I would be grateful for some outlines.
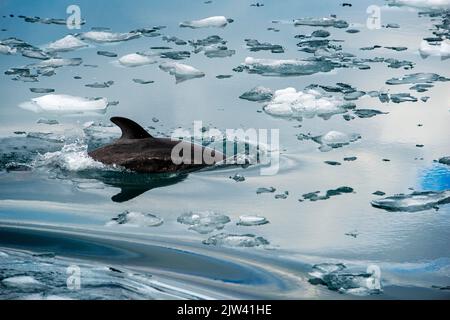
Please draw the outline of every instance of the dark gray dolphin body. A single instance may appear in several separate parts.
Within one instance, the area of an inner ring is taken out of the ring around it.
[[[122,129],[122,137],[110,144],[89,152],[89,156],[95,160],[110,165],[118,165],[136,172],[149,173],[171,173],[197,170],[224,160],[224,154],[186,141],[175,141],[168,138],[158,138],[151,136],[148,132],[135,122],[129,119],[121,117],[112,117],[110,120]],[[177,153],[178,157],[175,162],[171,152],[175,146],[178,150],[191,151]],[[211,155],[210,159],[205,161],[203,156],[205,150]],[[198,159],[194,162],[194,154]]]

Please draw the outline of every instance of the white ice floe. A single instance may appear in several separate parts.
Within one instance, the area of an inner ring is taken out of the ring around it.
[[[59,52],[75,50],[81,48],[89,46],[84,42],[80,40],[72,35],[68,35],[63,38],[49,44],[46,49],[51,52]]]
[[[359,134],[355,133],[348,134],[333,130],[323,135],[311,138],[312,140],[320,144],[319,150],[323,152],[329,151],[334,148],[338,148],[356,141],[362,137]]]
[[[154,227],[159,226],[163,224],[163,219],[149,213],[145,213],[134,211],[125,211],[117,216],[117,217],[112,219],[111,221],[106,224],[107,226],[122,225],[134,227]]]
[[[251,57],[247,57],[241,67],[249,73],[254,73],[266,76],[294,76],[309,75],[321,72],[329,72],[338,66],[330,60],[322,59],[309,59],[305,60],[289,59],[260,59]]]
[[[95,98],[97,99],[60,94],[49,94],[36,98],[34,98],[29,101],[21,103],[18,107],[38,113],[45,112],[59,114],[70,114],[93,113],[105,113],[108,106],[108,102],[106,98]]]
[[[419,52],[421,56],[421,57],[426,58],[429,56],[440,56],[442,60],[449,58],[450,58],[450,40],[447,39],[443,41],[438,45],[430,45],[427,41],[423,40],[419,48]]]
[[[135,53],[131,53],[133,54],[128,54],[119,58],[118,62],[123,66],[128,67],[134,67],[157,63],[156,62],[156,60],[155,60],[149,56],[141,54]]]
[[[210,17],[198,20],[187,21],[180,23],[180,27],[186,27],[195,29],[198,28],[217,27],[221,28],[225,27],[228,23],[228,19],[226,17],[222,16],[214,16]]]
[[[40,287],[44,285],[41,282],[30,276],[13,276],[15,277],[11,277],[3,279],[2,282],[5,286],[10,287]]]
[[[346,112],[345,103],[341,98],[330,96],[325,96],[318,91],[310,89],[304,92],[302,91],[298,91],[294,88],[288,88],[275,91],[273,97],[264,108],[265,112],[270,115],[279,117],[296,118],[301,119],[302,117],[309,118],[316,116],[322,117],[326,119],[335,114],[344,113]]]
[[[210,237],[206,240],[203,241],[203,244],[209,245],[231,247],[255,247],[269,245],[269,241],[262,237],[251,234],[234,234],[220,233]]]
[[[116,42],[125,41],[133,39],[140,37],[140,33],[116,33],[105,31],[87,31],[89,32],[82,33],[78,36],[83,40],[85,40],[99,43],[103,43]]]
[[[450,8],[450,0],[390,0],[388,4],[402,6],[407,6],[421,8]]]
[[[8,55],[15,54],[17,51],[18,50],[14,48],[10,48],[12,47],[6,45],[0,44],[0,54],[4,54]]]
[[[237,224],[243,226],[254,226],[266,224],[268,223],[268,220],[264,217],[256,215],[243,215],[239,217],[239,220]]]
[[[164,62],[158,67],[162,70],[166,72],[169,72],[169,74],[174,75],[176,80],[176,84],[190,79],[204,77],[205,73],[193,67],[188,65],[175,62]]]

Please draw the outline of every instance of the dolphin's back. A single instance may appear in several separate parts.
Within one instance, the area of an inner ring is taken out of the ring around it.
[[[151,173],[155,173],[185,171],[195,170],[206,166],[207,164],[203,162],[194,164],[193,155],[197,153],[203,154],[204,147],[184,141],[176,141],[166,138],[157,138],[153,137],[144,129],[139,125],[130,119],[119,117],[114,117],[110,120],[122,129],[122,137],[111,144],[98,148],[88,154],[95,160],[110,165],[116,165],[124,167],[133,171]],[[172,158],[172,150],[177,144],[182,144],[184,150],[191,149],[192,161],[176,164]],[[218,161],[223,160],[223,155],[217,152],[214,157],[217,157]]]

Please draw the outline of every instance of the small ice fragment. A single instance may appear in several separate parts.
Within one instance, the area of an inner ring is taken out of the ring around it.
[[[276,199],[287,199],[287,198],[289,194],[289,192],[288,191],[284,191],[286,192],[279,194],[277,194],[273,197]]]
[[[270,51],[273,53],[284,53],[284,49],[281,45],[264,42],[262,43],[255,39],[245,39],[246,44],[250,51],[255,51],[253,52],[260,51]]]
[[[197,69],[189,65],[179,63],[175,62],[165,62],[161,64],[160,64],[159,68],[164,71],[167,72],[172,75],[175,76],[176,82],[177,83],[196,78],[200,78],[205,76],[205,73],[204,73]]]
[[[149,56],[137,53],[134,53],[123,56],[118,60],[121,65],[127,67],[136,67],[156,63],[156,60]]]
[[[344,157],[343,160],[346,161],[353,161],[357,160],[357,157],[356,156],[353,156],[349,157]]]
[[[273,92],[271,89],[260,86],[257,86],[239,96],[239,98],[244,99],[250,101],[255,101],[259,102],[271,100],[273,96]]]
[[[417,98],[413,96],[412,97],[410,93],[400,93],[396,94],[391,94],[390,96],[390,100],[395,103],[408,102],[417,102]]]
[[[31,288],[42,287],[43,283],[37,280],[31,276],[14,276],[12,277],[6,278],[1,281],[4,285],[8,287],[25,288]]]
[[[420,45],[419,50],[419,52],[422,58],[426,58],[429,56],[439,56],[443,60],[450,58],[450,40],[447,39],[442,41],[439,45],[430,45],[427,41],[423,40]]]
[[[107,226],[118,225],[123,225],[135,227],[155,227],[159,226],[163,224],[163,219],[149,213],[145,213],[133,211],[125,211],[116,217],[111,219],[111,221],[106,224]]]
[[[237,225],[246,226],[254,226],[263,225],[269,223],[269,221],[264,217],[256,215],[243,215],[239,217],[239,222],[238,220]]]
[[[336,166],[340,166],[341,164],[340,162],[336,161],[325,161],[323,162],[329,165]]]
[[[357,230],[353,230],[355,231],[350,231],[345,233],[346,236],[351,236],[349,237],[357,238],[357,237],[359,234]]]
[[[263,187],[261,187],[256,190],[257,195],[258,194],[267,193],[272,193],[276,191],[276,188],[272,187],[267,188]]]
[[[234,176],[230,176],[229,178],[237,182],[241,182],[245,181],[245,177],[239,174],[235,174]]]
[[[107,51],[97,51],[97,55],[99,55],[109,57],[117,57],[117,54],[113,52]]]
[[[86,40],[94,42],[101,43],[116,42],[125,41],[137,38],[141,36],[140,33],[116,33],[105,31],[87,31],[89,32],[82,33],[78,36],[83,40]]]
[[[82,41],[72,35],[68,35],[63,38],[51,43],[47,46],[47,51],[52,52],[61,52],[70,51],[78,49],[85,47],[89,46],[88,45]]]
[[[320,144],[321,144],[320,151],[328,151],[332,148],[338,148],[360,139],[361,137],[360,135],[355,133],[349,134],[344,133],[337,131],[330,131],[324,135],[313,137],[312,140]]]
[[[214,231],[223,229],[225,225],[231,221],[228,216],[218,213],[210,211],[204,211],[202,212],[191,212],[185,213],[178,217],[177,220],[180,223],[185,224],[190,226],[189,229],[197,232],[201,234],[206,234]]]
[[[45,93],[51,93],[55,91],[54,89],[48,88],[29,88],[30,91],[34,93],[44,94]]]
[[[410,194],[401,194],[387,197],[382,199],[374,200],[370,203],[373,207],[380,208],[389,211],[399,211],[412,212],[421,211],[429,209],[435,208],[439,205],[443,204],[450,203],[450,190],[440,191],[424,191],[420,192],[416,191]]]
[[[387,113],[378,110],[372,109],[355,109],[354,111],[353,109],[354,114],[360,118],[370,118],[374,116],[382,114],[386,114]]]
[[[150,84],[155,82],[152,80],[144,80],[135,78],[134,77],[133,82],[140,84]]]
[[[180,23],[179,27],[185,27],[194,29],[201,28],[215,27],[222,28],[226,26],[229,22],[230,20],[223,16],[213,16],[211,17],[210,17],[198,20],[187,21]]]
[[[444,156],[446,157],[441,157],[438,161],[439,163],[447,165],[450,165],[450,156]]]
[[[269,59],[260,59],[251,57],[247,57],[244,62],[240,67],[250,73],[254,73],[266,76],[296,76],[309,75],[321,72],[328,72],[339,66],[335,63],[326,59],[306,59],[302,60],[290,59],[283,60]]]
[[[89,112],[104,113],[108,106],[108,102],[106,98],[100,98],[92,99],[68,95],[58,94],[50,94],[35,98],[34,98],[27,102],[22,103],[18,106],[24,109],[32,111],[37,113],[44,112],[67,114],[77,114]]]
[[[207,239],[203,241],[203,244],[210,245],[218,246],[235,247],[254,247],[268,245],[270,241],[268,241],[262,237],[256,236],[252,234],[243,234],[241,235],[237,234],[233,234],[219,233],[221,234],[214,235]]]
[[[109,80],[111,81],[101,82],[96,82],[91,84],[87,84],[84,86],[91,88],[107,88],[114,84],[114,81]]]
[[[317,30],[313,31],[311,35],[312,37],[325,38],[330,36],[330,32],[326,30],[320,29],[322,30]]]
[[[40,118],[37,122],[38,124],[42,124],[53,125],[59,124],[60,123],[56,120],[52,119],[48,119]]]
[[[382,191],[378,190],[372,193],[374,195],[380,196],[384,196],[386,193]]]
[[[294,25],[297,26],[304,26],[302,25],[309,26],[329,27],[342,28],[347,28],[349,25],[346,21],[337,19],[333,17],[326,17],[322,18],[303,18],[297,19],[294,21]]]
[[[434,73],[415,73],[413,74],[409,74],[402,77],[395,77],[390,79],[386,81],[386,84],[390,85],[409,84],[430,83],[438,81],[449,81],[450,79],[446,78]]]

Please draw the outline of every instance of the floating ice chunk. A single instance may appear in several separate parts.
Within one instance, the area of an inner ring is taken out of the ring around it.
[[[360,118],[370,118],[377,115],[382,114],[386,114],[386,112],[383,112],[379,110],[371,109],[357,109],[353,110],[354,114]]]
[[[204,244],[209,245],[221,246],[232,247],[255,247],[259,246],[268,245],[270,241],[268,241],[262,237],[256,236],[252,234],[242,234],[244,235],[233,234],[219,233],[221,234],[214,235],[207,239],[203,241]]]
[[[213,36],[209,36],[203,39],[195,40],[191,40],[190,39],[189,44],[195,47],[210,46],[208,45],[220,44],[225,45],[227,41],[226,41],[219,36],[217,35],[211,35]]]
[[[391,85],[408,84],[427,83],[431,83],[437,81],[449,81],[450,79],[444,77],[434,73],[416,73],[412,74],[409,74],[402,77],[395,77],[390,79],[386,81],[386,84]]]
[[[255,39],[245,39],[246,44],[250,51],[270,51],[273,53],[282,53],[284,52],[284,48],[280,45],[268,43],[266,42],[262,43]]]
[[[13,276],[15,277],[11,277],[3,279],[2,282],[5,286],[9,287],[30,288],[42,287],[43,283],[30,276]]]
[[[412,94],[408,93],[399,93],[397,94],[391,94],[390,96],[390,100],[395,103],[408,102],[417,102],[417,98],[410,95]]]
[[[313,31],[311,35],[312,37],[325,38],[330,36],[330,32],[326,30],[317,30]]]
[[[257,195],[258,194],[267,193],[272,193],[276,191],[276,188],[272,187],[267,188],[263,187],[261,187],[256,190]]]
[[[211,17],[210,17],[198,20],[187,21],[180,23],[179,27],[186,27],[195,29],[200,28],[217,27],[222,28],[226,26],[230,21],[226,17],[222,16],[213,16]]]
[[[121,57],[118,61],[122,66],[129,67],[136,67],[156,63],[156,60],[155,60],[151,57],[150,56],[137,53],[133,53]]]
[[[140,37],[142,35],[139,33],[116,33],[105,31],[87,31],[89,32],[81,33],[79,36],[82,40],[93,41],[91,42],[102,43],[117,42],[130,40],[133,39]]]
[[[40,118],[37,122],[38,124],[42,124],[53,125],[59,124],[60,123],[56,120],[52,119],[46,119]]]
[[[450,165],[450,156],[445,156],[447,157],[443,157],[438,160],[439,163],[443,164]]]
[[[117,57],[117,54],[113,52],[107,51],[97,51],[97,55],[99,55],[107,57]]]
[[[297,19],[294,21],[294,25],[297,26],[303,26],[301,25],[310,26],[330,27],[341,28],[347,28],[349,25],[346,21],[337,19],[332,17],[316,18],[311,18],[307,17],[309,18],[303,18]]]
[[[17,49],[6,45],[0,44],[0,54],[4,54],[9,55],[17,53]]]
[[[207,57],[210,58],[218,58],[229,57],[235,54],[235,50],[228,49],[228,47],[223,45],[210,45],[202,48],[202,50]]]
[[[449,58],[450,58],[450,40],[447,39],[443,41],[438,45],[430,45],[427,41],[423,40],[419,48],[419,52],[422,58],[426,58],[429,56],[440,56],[442,60]]]
[[[287,88],[285,89],[275,91],[273,97],[263,109],[268,114],[274,116],[301,119],[302,117],[310,118],[317,116],[327,119],[331,117],[332,115],[347,112],[344,101],[337,97],[330,97],[322,95],[320,92],[311,89],[304,92],[298,91],[294,88]]]
[[[239,98],[251,101],[256,101],[258,102],[271,100],[273,96],[273,92],[271,89],[260,86],[258,86],[246,92],[239,96]]]
[[[161,52],[160,55],[161,58],[167,58],[175,60],[180,60],[191,57],[190,56],[190,52],[188,51],[170,51],[166,52]]]
[[[51,93],[55,91],[54,89],[50,88],[29,88],[31,92],[36,93],[42,94],[47,93]]]
[[[269,221],[264,217],[256,215],[244,215],[239,217],[239,222],[238,220],[237,225],[246,226],[252,226],[263,225],[269,223]]]
[[[327,190],[325,194],[320,194],[320,191],[316,191],[307,193],[302,195],[304,201],[305,200],[309,200],[313,202],[321,200],[326,200],[330,198],[331,197],[340,195],[348,193],[353,193],[354,189],[350,187],[346,186],[342,186],[335,189],[331,189]]]
[[[72,35],[68,35],[63,38],[49,44],[46,49],[50,52],[61,52],[74,50],[82,48],[88,46],[87,44]]]
[[[351,143],[352,142],[356,141],[362,137],[356,133],[348,134],[337,131],[330,131],[325,134],[320,136],[312,137],[312,140],[320,144],[319,150],[324,152],[329,151],[334,148],[338,148]]]
[[[63,114],[69,114],[92,113],[90,112],[99,113],[105,113],[108,106],[108,102],[106,98],[98,98],[94,99],[68,95],[58,94],[50,94],[35,98],[34,98],[27,102],[21,103],[19,106],[24,109],[32,111],[37,113],[44,112]]]
[[[135,227],[154,227],[159,226],[163,224],[163,219],[149,213],[145,213],[132,211],[125,211],[116,217],[111,219],[112,220],[105,225],[109,226],[118,225],[123,225]]]
[[[78,66],[84,61],[80,58],[52,58],[39,62],[38,64],[32,65],[37,67],[38,68],[57,68],[67,66]]]
[[[114,84],[114,81],[110,80],[111,81],[101,82],[96,82],[91,84],[87,84],[84,86],[91,88],[107,88]]]
[[[403,6],[407,6],[421,8],[450,8],[450,0],[389,0],[389,4],[392,5]]]
[[[204,77],[205,75],[206,74],[197,69],[191,66],[184,64],[173,62],[163,62],[165,63],[160,64],[159,68],[164,71],[169,73],[170,74],[175,76],[176,82],[177,83],[178,83],[191,79]]]
[[[251,57],[247,57],[241,67],[251,73],[260,74],[264,76],[292,76],[309,75],[320,72],[328,72],[337,67],[337,64],[329,60],[321,59],[315,59],[299,60],[291,59],[287,60],[265,59],[259,59]]]
[[[314,285],[324,285],[330,290],[345,294],[350,294],[364,296],[375,294],[380,294],[382,291],[381,285],[379,277],[375,273],[361,272],[357,272],[353,273],[348,271],[345,265],[339,264],[325,263],[314,265],[310,274],[309,282]]]
[[[435,191],[428,191],[418,192],[416,191],[410,194],[402,194],[391,196],[381,199],[373,200],[371,203],[372,206],[390,211],[399,211],[412,212],[421,211],[429,209],[435,208],[439,205],[443,204],[450,203],[450,190],[446,190],[441,192]]]
[[[230,222],[229,217],[225,215],[210,211],[204,211],[202,212],[191,212],[185,213],[178,217],[177,220],[180,223],[185,224],[190,226],[189,229],[197,232],[201,234],[206,234],[218,230],[223,229],[225,225]]]
[[[152,80],[146,80],[135,78],[131,80],[134,82],[140,84],[150,84],[155,82]]]

